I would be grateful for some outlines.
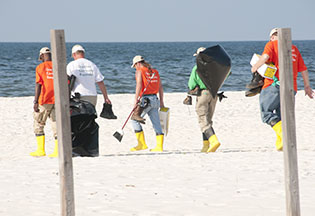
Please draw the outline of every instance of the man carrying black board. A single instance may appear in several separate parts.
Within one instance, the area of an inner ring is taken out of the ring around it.
[[[231,65],[231,59],[222,46],[216,45],[208,48],[200,47],[193,56],[196,56],[196,64],[192,70],[188,84],[190,90],[187,94],[195,95],[197,96],[196,111],[203,138],[203,147],[200,152],[215,152],[219,148],[220,144],[212,126],[212,119],[215,109],[216,103],[219,96],[220,102],[225,96],[221,93],[217,93],[230,73]],[[190,104],[184,102],[186,104]]]

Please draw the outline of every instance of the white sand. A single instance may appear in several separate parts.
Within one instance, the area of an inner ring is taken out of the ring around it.
[[[165,151],[161,153],[151,153],[147,150],[133,154],[128,150],[137,143],[130,122],[126,126],[123,140],[120,144],[112,135],[117,129],[121,128],[131,109],[134,95],[110,95],[114,111],[119,120],[96,119],[100,127],[100,158],[73,158],[75,198],[75,211],[78,216],[107,215],[173,215],[257,216],[273,216],[286,215],[283,154],[275,150],[275,133],[270,127],[262,123],[260,119],[258,96],[246,98],[243,92],[226,92],[228,98],[217,104],[214,120],[214,128],[222,144],[216,153],[206,154],[200,152],[202,139],[194,109],[195,99],[192,107],[181,104],[187,94],[181,93],[165,94],[165,105],[171,108],[170,129],[169,135],[165,139]],[[0,188],[0,215],[26,215],[43,216],[60,214],[59,171],[58,159],[52,159],[48,157],[34,158],[28,154],[36,148],[35,138],[33,133],[32,106],[33,97],[6,98],[2,97],[0,101],[1,113],[1,121]],[[296,97],[296,117],[298,152],[300,197],[301,212],[303,216],[313,216],[315,211],[315,132],[315,101],[308,99],[301,90]],[[151,149],[155,145],[155,134],[148,119],[144,129],[147,143]],[[52,153],[54,144],[50,124],[46,128],[46,154]],[[103,99],[100,95],[96,111],[101,112]]]

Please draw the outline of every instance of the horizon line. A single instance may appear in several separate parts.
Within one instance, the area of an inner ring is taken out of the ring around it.
[[[225,40],[221,40],[216,41],[216,40],[211,41],[202,40],[198,41],[95,41],[66,41],[66,43],[189,43],[208,42],[260,42],[269,41],[267,40]],[[0,43],[50,43],[50,41],[41,41],[37,42],[33,41],[0,41]],[[314,41],[315,39],[294,39],[291,41]]]

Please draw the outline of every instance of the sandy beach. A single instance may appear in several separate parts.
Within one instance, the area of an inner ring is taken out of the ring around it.
[[[116,130],[120,129],[131,110],[134,96],[130,94],[109,95],[113,105],[114,113],[118,116],[118,120],[109,120],[98,117],[96,120],[99,125],[99,140],[100,156],[96,158],[77,157],[73,158],[75,201],[75,211],[77,216],[122,215],[168,215],[172,216],[183,215],[246,216],[273,216],[286,215],[283,153],[275,150],[276,135],[270,127],[262,123],[260,117],[258,96],[247,98],[242,90],[238,92],[224,92],[228,98],[218,102],[214,116],[214,129],[222,145],[215,153],[200,153],[202,138],[194,108],[195,98],[192,106],[182,105],[187,93],[165,93],[165,105],[170,108],[170,123],[169,133],[165,138],[164,153],[152,153],[148,150],[137,152],[129,152],[130,148],[136,145],[136,140],[130,121],[125,128],[123,140],[120,144],[112,135]],[[46,157],[35,158],[28,155],[37,148],[33,130],[32,105],[33,97],[0,97],[1,119],[0,192],[0,216],[18,216],[22,215],[43,216],[60,215],[59,166],[58,159]],[[296,123],[301,215],[306,216],[313,216],[315,211],[315,132],[315,102],[304,95],[304,91],[299,91],[296,97]],[[148,118],[144,127],[145,139],[150,149],[156,146],[155,135]],[[54,143],[49,120],[46,129],[46,155],[53,151]],[[99,95],[96,109],[99,115],[102,108],[103,98]]]

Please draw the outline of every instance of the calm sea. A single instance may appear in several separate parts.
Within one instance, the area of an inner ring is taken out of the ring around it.
[[[109,94],[124,93],[133,93],[135,88],[134,71],[131,67],[133,57],[136,55],[141,55],[159,71],[163,84],[165,92],[187,92],[187,84],[191,70],[195,63],[195,57],[192,56],[196,49],[202,46],[207,47],[219,44],[223,46],[230,56],[232,60],[232,75],[225,82],[221,89],[224,91],[234,91],[245,90],[245,86],[251,79],[250,67],[249,63],[253,53],[262,53],[266,41],[252,41],[248,42],[166,42],[144,43],[80,43],[86,48],[86,57],[94,62],[99,68],[101,72],[105,77],[105,81]],[[50,43],[0,43],[0,97],[27,96],[34,95],[35,69],[39,62],[37,61],[39,49],[44,46],[50,46]],[[308,41],[292,41],[299,49],[309,70],[311,87],[315,88],[315,40]],[[67,62],[71,61],[70,51],[74,43],[67,43]],[[303,81],[300,75],[298,81],[299,89],[303,89]]]

